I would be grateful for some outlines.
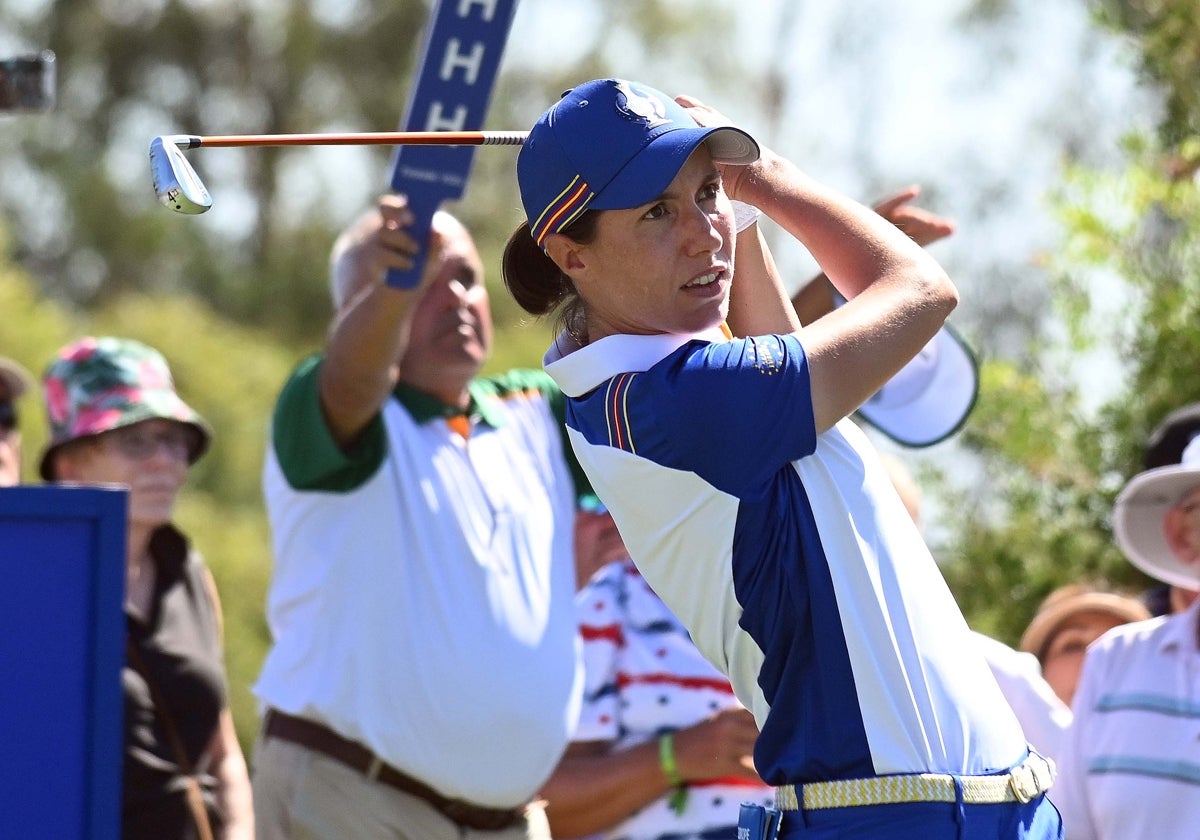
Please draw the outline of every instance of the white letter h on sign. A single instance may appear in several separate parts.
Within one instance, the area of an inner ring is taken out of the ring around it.
[[[483,58],[485,46],[482,42],[477,42],[472,48],[469,54],[460,53],[461,42],[455,38],[450,38],[447,43],[447,47],[440,70],[440,78],[444,81],[450,79],[456,69],[463,69],[466,74],[466,84],[474,85],[478,79],[481,62]]]

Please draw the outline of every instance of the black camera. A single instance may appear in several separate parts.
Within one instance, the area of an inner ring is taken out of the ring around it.
[[[45,50],[36,54],[0,59],[0,112],[42,111],[54,108],[56,84],[56,55],[51,51]]]

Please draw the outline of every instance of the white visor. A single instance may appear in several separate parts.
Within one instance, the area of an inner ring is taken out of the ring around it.
[[[918,354],[859,409],[859,414],[872,425],[899,444],[911,447],[926,447],[941,442],[961,428],[975,404],[979,387],[978,369],[974,354],[947,323]]]

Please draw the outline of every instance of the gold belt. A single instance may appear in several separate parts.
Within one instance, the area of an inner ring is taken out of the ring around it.
[[[805,810],[809,810],[916,802],[958,802],[956,783],[961,784],[963,802],[967,804],[996,804],[1008,802],[1028,802],[1050,789],[1055,777],[1055,766],[1051,760],[1032,752],[1025,761],[1006,774],[998,775],[956,777],[946,774],[909,774],[781,786],[776,788],[775,796],[776,806],[784,810],[799,810],[801,801]]]

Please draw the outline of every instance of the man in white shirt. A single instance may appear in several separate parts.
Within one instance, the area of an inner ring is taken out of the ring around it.
[[[1200,600],[1183,612],[1118,627],[1105,634],[1088,649],[1073,706],[1074,718],[1059,758],[1060,778],[1055,794],[1068,840],[1112,840],[1130,838],[1178,838],[1195,836],[1200,819],[1200,612]],[[1128,559],[1144,572],[1168,584],[1195,589],[1200,583],[1200,438],[1186,447],[1181,464],[1147,470],[1135,476],[1119,494],[1114,513],[1114,535]]]
[[[303,837],[324,840],[458,840],[482,831],[493,840],[548,838],[544,814],[530,802],[565,750],[578,715],[581,681],[576,649],[572,537],[576,489],[564,452],[560,394],[542,371],[515,371],[489,378],[477,377],[491,347],[491,324],[480,259],[467,229],[446,213],[435,214],[425,271],[419,289],[393,288],[383,283],[386,268],[406,269],[417,243],[404,231],[413,219],[401,196],[386,196],[335,246],[334,295],[338,310],[325,351],[302,361],[279,396],[264,476],[264,493],[274,541],[275,568],[268,598],[268,619],[274,640],[255,690],[266,710],[254,778],[259,840]]]

